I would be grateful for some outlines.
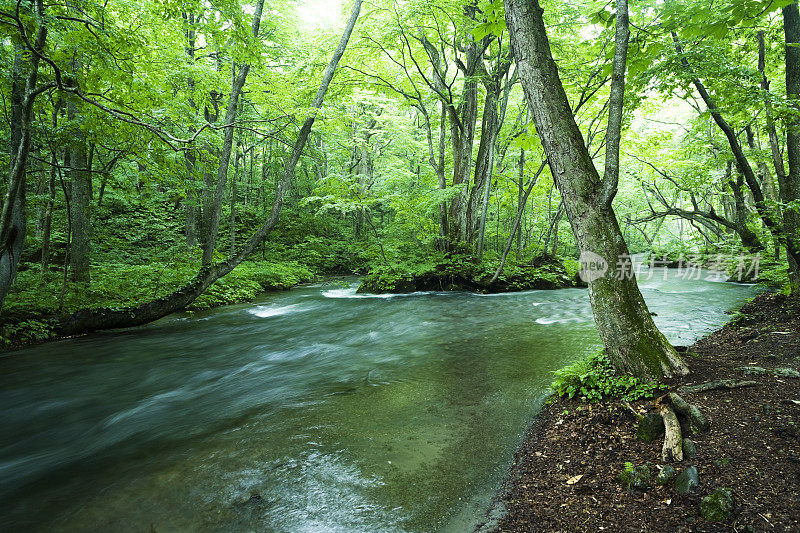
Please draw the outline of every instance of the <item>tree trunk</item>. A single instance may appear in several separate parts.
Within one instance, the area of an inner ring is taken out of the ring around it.
[[[451,140],[453,148],[453,186],[464,184],[464,189],[453,197],[449,211],[449,220],[450,242],[455,243],[465,243],[470,241],[467,212],[468,208],[469,187],[472,169],[472,155],[477,117],[478,80],[475,76],[479,62],[482,61],[482,48],[473,40],[467,46],[467,52],[463,69],[464,81],[461,98],[461,102],[458,107],[458,120],[452,113],[450,118],[451,130]]]
[[[788,171],[784,184],[779,184],[781,199],[784,203],[789,203],[800,199],[800,116],[798,112],[800,108],[800,47],[800,14],[797,3],[795,2],[783,8],[784,30],[786,46],[785,57],[786,83],[786,92],[791,105],[797,112],[790,115],[786,123],[786,139],[788,166]],[[800,225],[800,216],[796,209],[786,209],[784,213],[784,230],[788,237],[790,242],[797,242]],[[800,272],[798,256],[789,249],[787,256],[790,268],[789,280],[794,295],[800,294]]]
[[[195,300],[210,285],[230,272],[250,255],[253,250],[262,242],[278,222],[288,187],[292,180],[296,166],[323,100],[334,74],[336,67],[344,52],[360,11],[362,0],[355,0],[349,20],[338,45],[325,71],[319,88],[311,105],[312,113],[304,122],[299,132],[290,154],[285,162],[284,169],[276,188],[275,196],[269,216],[262,226],[247,240],[234,256],[222,262],[212,265],[203,266],[193,280],[183,287],[167,296],[140,306],[121,309],[99,309],[79,311],[59,321],[56,325],[56,331],[63,335],[89,332],[104,329],[130,327],[148,323],[184,308]]]
[[[197,153],[191,146],[184,152],[187,171],[186,199],[185,205],[186,221],[185,231],[187,248],[190,252],[197,244],[197,216],[198,212],[196,183]],[[186,39],[185,54],[190,67],[195,64],[195,46],[196,42],[195,19],[194,13],[183,12],[183,17],[186,27]],[[197,106],[194,98],[195,78],[190,74],[187,78],[187,88],[189,95],[188,100],[189,106],[196,114]],[[190,135],[196,133],[193,125],[189,130]]]
[[[90,282],[90,262],[91,230],[90,207],[92,192],[92,180],[87,153],[87,145],[86,134],[79,125],[73,132],[70,148],[70,215],[72,223],[72,237],[70,255],[70,279],[74,282]],[[78,116],[79,110],[71,100],[68,104],[68,119],[73,122]],[[73,71],[81,70],[79,64],[76,60],[73,64]]]
[[[231,185],[229,208],[230,208],[229,228],[230,246],[230,254],[231,256],[235,255],[236,247],[236,204],[238,183],[240,171],[241,158],[244,156],[241,152],[242,146],[241,142],[237,142],[236,152],[234,156],[234,173]]]
[[[747,225],[748,211],[744,194],[744,178],[740,172],[736,181],[729,180],[729,184],[731,188],[734,198],[734,223],[738,234],[745,249],[752,253],[755,253],[763,250],[763,246],[758,237]],[[731,169],[728,162],[728,173]]]
[[[45,207],[42,223],[41,248],[41,255],[40,269],[43,274],[48,270],[50,255],[50,246],[52,223],[52,217],[55,201],[55,194],[56,190],[55,183],[57,159],[57,155],[54,151],[51,155],[51,165],[49,171],[47,186],[47,201]]]
[[[618,267],[618,261],[630,257],[611,204],[616,186],[612,179],[601,181],[573,115],[551,53],[538,0],[507,0],[506,5],[506,19],[523,89],[554,178],[562,195],[569,220],[584,258],[592,258],[607,265],[608,270],[597,276],[589,276],[589,295],[596,323],[607,353],[618,370],[646,379],[653,379],[687,373],[688,369],[674,349],[656,327],[630,269]],[[620,65],[619,59],[627,45],[627,36],[622,43],[619,35],[627,35],[626,16],[617,16],[618,27],[613,69],[624,71],[624,63]],[[618,12],[627,14],[627,0],[618,0]],[[620,82],[619,75],[613,76],[612,85]]]
[[[485,224],[494,166],[494,157],[497,138],[501,125],[501,121],[498,109],[500,90],[500,82],[508,68],[508,63],[503,63],[503,58],[499,57],[497,66],[491,74],[487,74],[484,83],[486,90],[481,128],[481,136],[475,164],[475,171],[474,184],[469,196],[469,202],[467,208],[468,242],[473,242],[476,236],[478,240],[477,250],[479,261],[482,257],[484,242]]]
[[[37,87],[38,68],[40,59],[38,54],[44,47],[48,30],[44,23],[44,9],[42,0],[36,0],[33,4],[39,25],[32,45],[34,53],[29,56],[20,44],[15,44],[15,53],[11,76],[11,103],[9,177],[0,216],[0,310],[15,278],[26,234],[25,188],[27,161],[31,145],[32,131],[31,120],[34,100],[47,86]]]
[[[525,202],[522,200],[526,199],[524,192],[524,186],[525,150],[521,148],[518,164],[518,193],[517,197],[518,201],[518,205],[517,209],[520,216],[524,216]],[[523,237],[522,224],[515,222],[516,230],[516,251],[517,261],[520,261],[522,257],[523,247]]]

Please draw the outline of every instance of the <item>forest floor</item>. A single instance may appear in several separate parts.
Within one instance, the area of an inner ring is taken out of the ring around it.
[[[601,531],[697,532],[738,531],[800,531],[800,378],[775,375],[776,369],[800,369],[800,303],[775,294],[763,294],[744,306],[735,320],[688,348],[685,355],[692,372],[685,378],[669,384],[673,392],[681,385],[702,383],[721,379],[754,380],[756,386],[681,394],[684,399],[698,406],[711,422],[711,431],[690,436],[697,448],[696,457],[672,464],[679,473],[692,464],[699,471],[699,485],[685,497],[676,493],[671,482],[663,486],[653,483],[645,490],[629,490],[616,479],[628,461],[635,466],[651,463],[654,479],[661,466],[662,437],[648,443],[636,438],[637,418],[621,401],[588,404],[562,399],[555,400],[539,414],[518,451],[495,508],[505,508],[505,515],[493,531],[526,531],[570,532]],[[699,510],[700,501],[718,488],[730,488],[735,506],[729,518],[718,522],[706,522]],[[656,412],[651,400],[629,403],[638,413]],[[740,368],[757,366],[770,370],[769,374],[753,376]]]

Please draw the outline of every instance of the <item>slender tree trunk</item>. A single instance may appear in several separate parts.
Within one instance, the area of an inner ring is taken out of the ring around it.
[[[471,179],[473,146],[476,128],[477,112],[478,81],[475,76],[479,63],[482,59],[482,49],[477,42],[471,40],[467,47],[463,71],[464,79],[460,104],[458,108],[460,112],[458,122],[451,114],[451,140],[453,147],[453,186],[464,184],[464,190],[453,197],[449,211],[449,221],[450,241],[454,243],[465,243],[470,242],[470,234],[467,215],[469,199],[469,187]]]
[[[240,171],[240,165],[243,155],[241,152],[242,147],[241,142],[237,142],[236,152],[234,156],[234,173],[231,185],[230,200],[229,204],[230,212],[229,226],[230,246],[230,254],[231,256],[235,255],[236,247],[236,204],[238,183]]]
[[[148,323],[184,308],[195,300],[207,288],[215,281],[226,275],[247,258],[250,254],[267,236],[278,222],[287,190],[292,180],[296,166],[323,100],[334,74],[336,67],[344,52],[360,12],[362,0],[355,0],[350,17],[337,47],[323,75],[322,80],[311,106],[312,114],[304,121],[290,154],[286,159],[281,177],[277,185],[271,211],[266,221],[242,246],[235,255],[220,263],[203,266],[195,278],[183,287],[169,295],[140,306],[121,309],[100,309],[79,311],[61,320],[55,327],[59,334],[72,334],[107,329],[136,326]]]
[[[486,90],[482,120],[480,141],[475,164],[475,175],[473,188],[470,192],[467,210],[468,238],[470,243],[477,235],[477,253],[479,261],[482,259],[484,244],[485,225],[488,208],[497,139],[502,124],[498,108],[501,89],[501,82],[509,66],[501,55],[498,59],[498,64],[491,74],[487,74],[484,83]]]
[[[42,241],[40,269],[43,274],[48,270],[50,257],[50,247],[52,220],[53,209],[55,205],[56,185],[56,177],[58,161],[58,155],[55,148],[51,148],[50,166],[47,187],[47,202],[45,207],[44,216],[42,223]],[[52,118],[52,125],[54,132],[58,127],[58,114],[62,103],[60,100],[55,103]]]
[[[586,258],[607,266],[607,271],[589,277],[589,295],[596,323],[607,353],[618,370],[649,379],[687,373],[687,367],[655,325],[632,273],[628,268],[618,266],[618,261],[630,257],[611,204],[617,186],[613,172],[606,175],[606,180],[601,181],[572,113],[551,52],[538,0],[507,0],[506,5],[506,19],[523,89],[554,178],[564,201],[566,211],[579,246]],[[622,99],[614,97],[615,91],[624,91],[625,52],[627,48],[627,0],[617,0],[617,21],[611,103],[620,104]],[[611,111],[608,134],[616,134],[612,119],[617,111]]]
[[[745,249],[753,253],[758,252],[763,250],[763,246],[758,237],[747,225],[748,211],[744,194],[744,178],[740,172],[735,182],[731,178],[729,182],[734,198],[734,223],[738,234]],[[729,176],[731,169],[731,164],[729,161],[727,171]]]
[[[517,210],[524,218],[524,212],[525,204],[523,200],[525,199],[524,182],[525,154],[525,150],[521,148],[518,164],[518,185]],[[520,261],[522,257],[523,245],[523,229],[521,224],[515,222],[516,230],[516,242],[517,246],[516,251],[517,261]]]
[[[185,231],[187,248],[190,252],[197,244],[197,219],[198,211],[196,181],[197,154],[193,147],[189,147],[184,153],[187,170],[187,179],[185,208],[186,224]],[[188,13],[184,12],[183,16],[186,27],[186,41],[185,52],[190,68],[194,66],[195,60],[196,37],[195,24],[195,16],[193,12]],[[189,95],[188,100],[189,106],[196,114],[197,106],[194,98],[195,84],[195,78],[190,74],[187,78],[187,88]],[[192,125],[189,130],[189,134],[194,134],[195,129]]]

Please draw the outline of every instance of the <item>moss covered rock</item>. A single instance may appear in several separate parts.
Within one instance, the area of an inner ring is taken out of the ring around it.
[[[703,498],[700,503],[700,512],[704,519],[710,522],[715,522],[724,520],[728,518],[733,510],[734,502],[731,490],[726,488],[718,488],[711,494]]]

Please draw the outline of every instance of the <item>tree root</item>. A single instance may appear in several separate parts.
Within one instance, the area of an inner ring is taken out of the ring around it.
[[[697,433],[707,432],[710,428],[710,423],[708,419],[700,410],[696,405],[687,403],[682,397],[675,393],[669,393],[668,397],[675,411],[680,415],[688,419],[690,432]]]
[[[665,431],[665,436],[662,451],[662,459],[664,462],[683,461],[683,453],[682,446],[683,442],[680,424],[673,408],[659,398],[656,402],[656,406],[664,421]]]
[[[678,388],[678,391],[683,394],[687,394],[722,389],[731,389],[759,385],[759,382],[748,380],[742,380],[722,379],[694,385],[685,385]]]

